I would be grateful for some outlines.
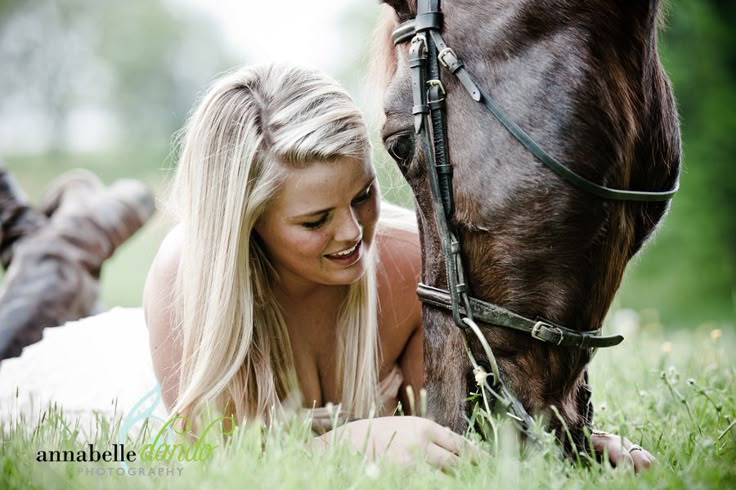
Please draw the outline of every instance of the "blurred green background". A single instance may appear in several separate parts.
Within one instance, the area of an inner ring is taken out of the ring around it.
[[[91,169],[108,184],[120,177],[134,177],[145,181],[159,194],[173,167],[172,135],[180,128],[197,97],[221,71],[250,60],[233,52],[213,19],[174,0],[131,0],[124,2],[81,0],[0,1],[0,156],[34,203],[54,177],[77,166]],[[736,311],[736,175],[732,169],[736,152],[736,37],[731,31],[736,22],[735,2],[712,0],[671,0],[660,34],[660,54],[673,83],[681,117],[685,160],[680,191],[662,228],[630,265],[613,308],[632,308],[667,326],[694,326],[704,323],[732,325]],[[103,273],[103,301],[108,305],[140,306],[144,278],[161,239],[171,224],[164,216],[156,216],[106,263]],[[353,1],[340,22],[358,41],[331,73],[357,96],[367,113],[375,114],[375,104],[364,94],[369,41],[377,6]],[[410,206],[409,191],[384,152],[378,149],[376,158],[386,198]]]

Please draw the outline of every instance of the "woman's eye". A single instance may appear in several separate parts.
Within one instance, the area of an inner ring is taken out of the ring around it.
[[[318,228],[323,225],[326,221],[328,216],[324,215],[323,217],[316,221],[306,222],[302,222],[302,226],[309,229],[314,229]]]
[[[372,195],[373,185],[370,185],[366,190],[356,197],[354,198],[352,202],[354,205],[363,203],[367,201],[371,196]]]
[[[413,156],[415,143],[414,140],[414,136],[412,132],[402,132],[389,137],[385,142],[385,146],[388,152],[397,163],[407,165]]]

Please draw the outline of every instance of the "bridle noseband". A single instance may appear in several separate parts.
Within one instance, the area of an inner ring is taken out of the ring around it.
[[[440,76],[440,64],[455,76],[474,101],[483,104],[512,135],[539,160],[567,182],[602,199],[625,201],[667,201],[678,191],[679,183],[674,189],[664,192],[647,192],[615,189],[599,185],[584,178],[545,152],[525,131],[521,129],[473,79],[461,60],[442,38],[442,16],[440,0],[417,0],[417,14],[415,18],[403,23],[393,31],[392,40],[396,45],[411,41],[408,59],[412,81],[414,127],[416,134],[423,136],[420,140],[425,157],[437,230],[445,259],[448,290],[443,290],[420,283],[417,290],[418,297],[426,304],[451,311],[455,324],[464,331],[466,349],[489,412],[486,393],[490,393],[528,438],[537,442],[536,436],[531,431],[533,420],[521,403],[506,386],[501,377],[493,351],[474,320],[529,334],[532,338],[558,346],[590,350],[617,345],[624,339],[621,335],[601,336],[601,328],[588,331],[576,331],[541,318],[531,319],[512,312],[500,306],[469,297],[461,255],[461,248],[456,231],[449,222],[453,212],[452,169],[448,155],[444,104],[446,92]],[[479,341],[487,358],[478,362],[473,354],[470,344],[471,337]],[[491,372],[487,373],[479,364],[487,364]]]

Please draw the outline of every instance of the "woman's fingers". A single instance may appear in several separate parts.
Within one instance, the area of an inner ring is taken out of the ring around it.
[[[596,452],[600,454],[607,452],[610,462],[615,466],[628,466],[634,469],[636,473],[650,467],[656,460],[652,454],[640,446],[634,444],[627,439],[613,434],[602,432],[594,432],[591,437],[592,444]]]
[[[426,461],[430,464],[443,470],[447,470],[454,467],[459,463],[460,459],[458,455],[434,443],[429,443],[426,448],[425,453]]]
[[[463,447],[463,438],[448,428],[432,422],[431,431],[429,438],[432,442],[458,456],[461,452]]]
[[[590,438],[596,453],[603,455],[607,452],[608,458],[613,465],[617,466],[629,464],[633,467],[633,460],[624,446],[625,440],[621,437],[613,434],[602,432],[594,432]]]
[[[637,473],[648,468],[656,462],[656,458],[650,453],[646,450],[637,445],[632,445],[628,450],[629,454],[633,461],[634,469]]]
[[[472,463],[478,463],[481,451],[482,450],[466,438],[454,432],[449,428],[440,426],[439,424],[434,424],[433,430],[431,436],[432,442],[450,452],[458,456],[468,457]]]

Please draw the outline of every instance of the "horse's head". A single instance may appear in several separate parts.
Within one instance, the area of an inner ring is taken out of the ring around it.
[[[475,80],[546,152],[589,181],[620,189],[664,191],[674,187],[680,169],[680,147],[678,122],[670,86],[658,59],[656,37],[658,1],[622,2],[611,0],[505,1],[457,0],[443,3],[442,36],[463,61]],[[600,326],[621,280],[626,263],[640,249],[666,211],[667,202],[625,202],[602,199],[561,179],[520,144],[483,106],[472,99],[455,78],[443,69],[448,149],[454,171],[453,184],[455,207],[451,220],[459,234],[471,295],[531,318],[541,317],[576,330],[592,330]],[[388,152],[394,157],[416,195],[423,254],[423,283],[446,288],[444,260],[434,218],[423,149],[415,139],[412,92],[408,63],[408,43],[394,47],[389,36],[399,22],[415,16],[416,0],[386,0],[386,15],[379,27],[377,56],[385,81],[383,138]],[[548,409],[555,405],[577,439],[584,421],[579,396],[590,351],[548,345],[526,335],[488,325],[481,326],[498,359],[502,377],[530,413],[550,415],[550,426],[559,430],[559,422]],[[424,305],[425,376],[430,416],[459,432],[466,427],[469,364],[465,354],[462,334],[447,311]]]

